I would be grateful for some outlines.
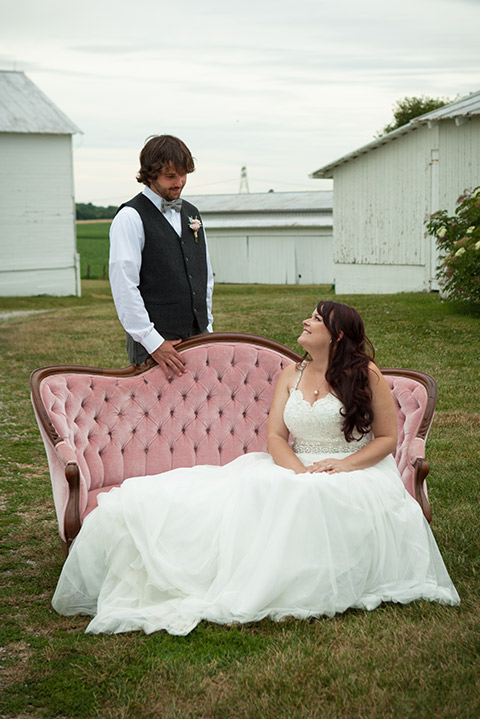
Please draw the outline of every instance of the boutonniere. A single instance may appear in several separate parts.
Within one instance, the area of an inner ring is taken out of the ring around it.
[[[189,227],[194,233],[194,239],[198,244],[198,232],[202,225],[201,220],[197,217],[194,218],[190,217],[188,218],[189,222]]]

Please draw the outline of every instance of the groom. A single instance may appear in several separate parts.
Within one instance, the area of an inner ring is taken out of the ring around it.
[[[168,378],[173,372],[180,376],[184,371],[183,359],[174,347],[181,339],[212,330],[212,311],[213,277],[204,230],[198,209],[180,197],[188,175],[196,169],[191,153],[181,139],[168,135],[150,137],[140,153],[140,168],[136,180],[145,185],[143,191],[120,207],[111,225],[109,274],[113,297],[118,316],[127,334],[127,352],[131,363],[141,364],[150,356],[159,364]]]

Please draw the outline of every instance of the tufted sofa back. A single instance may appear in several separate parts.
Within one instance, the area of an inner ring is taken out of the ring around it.
[[[285,366],[300,359],[299,355],[278,343],[250,335],[217,333],[184,341],[180,347],[187,371],[181,376],[168,380],[157,365],[127,368],[122,370],[60,366],[36,370],[32,375],[32,401],[47,452],[60,533],[64,543],[69,541],[65,516],[70,513],[77,532],[84,516],[96,506],[98,493],[120,485],[128,477],[160,473],[174,468],[205,464],[222,465],[247,452],[266,451],[268,413],[276,381]],[[425,414],[429,401],[428,386],[423,382],[421,373],[393,369],[383,370],[396,402],[399,436],[395,457],[407,490],[415,497],[415,457],[424,455],[424,445],[431,419],[425,426]]]
[[[300,358],[297,354],[275,342],[246,335],[217,334],[185,340],[180,347],[185,364],[185,374],[168,380],[157,365],[114,370],[66,366],[39,369],[31,376],[32,399],[47,453],[60,533],[65,542],[64,518],[72,496],[65,477],[65,467],[74,463],[78,466],[78,522],[95,506],[98,493],[119,485],[128,477],[160,473],[174,468],[204,464],[223,465],[245,452],[266,451],[268,413],[277,379],[284,367]]]
[[[246,452],[265,451],[268,413],[276,381],[283,368],[291,361],[271,350],[248,345],[216,344],[182,351],[186,372],[181,376],[168,381],[157,364],[138,376],[117,377],[89,374],[63,373],[47,377],[42,381],[40,391],[43,404],[58,434],[74,449],[80,469],[88,490],[118,484],[128,477],[159,473],[173,468],[206,464],[222,465]]]

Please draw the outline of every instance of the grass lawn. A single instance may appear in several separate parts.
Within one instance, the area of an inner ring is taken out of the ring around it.
[[[195,719],[345,719],[477,719],[480,715],[480,635],[479,368],[480,346],[479,318],[442,302],[436,294],[336,297],[357,307],[363,316],[380,365],[417,368],[435,375],[441,392],[426,452],[430,462],[429,493],[433,511],[432,528],[463,603],[457,609],[421,601],[406,606],[386,604],[371,613],[351,610],[332,619],[257,623],[240,626],[218,626],[204,622],[185,639],[162,633],[88,636],[83,633],[89,618],[57,616],[49,605],[64,558],[57,532],[45,453],[30,405],[28,379],[34,367],[63,363],[119,367],[127,365],[123,332],[117,319],[107,281],[84,281],[82,298],[0,298],[0,373],[2,596],[0,624],[2,681],[0,716],[4,719],[75,717]],[[215,329],[245,331],[268,336],[295,348],[301,320],[310,313],[319,297],[334,297],[327,287],[217,285],[214,296]],[[3,315],[15,309],[35,314]]]
[[[108,279],[109,232],[111,221],[97,222],[88,222],[76,222],[77,251],[80,253],[80,261],[81,275],[82,279]]]

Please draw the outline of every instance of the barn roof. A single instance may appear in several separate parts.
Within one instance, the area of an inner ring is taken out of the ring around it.
[[[82,131],[62,112],[55,105],[23,72],[11,71],[0,71],[0,132],[15,133],[64,134],[74,134]]]
[[[405,125],[390,132],[359,148],[313,172],[309,177],[316,178],[331,178],[335,168],[396,139],[400,136],[413,131],[424,125],[432,125],[445,120],[454,120],[458,126],[470,118],[480,115],[480,90],[459,99],[447,105],[415,118]]]
[[[209,228],[235,227],[239,228],[310,227],[332,227],[333,191],[304,191],[302,192],[279,192],[200,195],[184,195],[186,200],[198,207]]]
[[[314,211],[324,211],[328,212],[332,210],[333,195],[332,191],[305,191],[301,192],[279,192],[202,195],[192,195],[184,194],[185,198],[192,203],[201,207],[202,212],[239,212],[243,213],[265,211],[295,212]]]

